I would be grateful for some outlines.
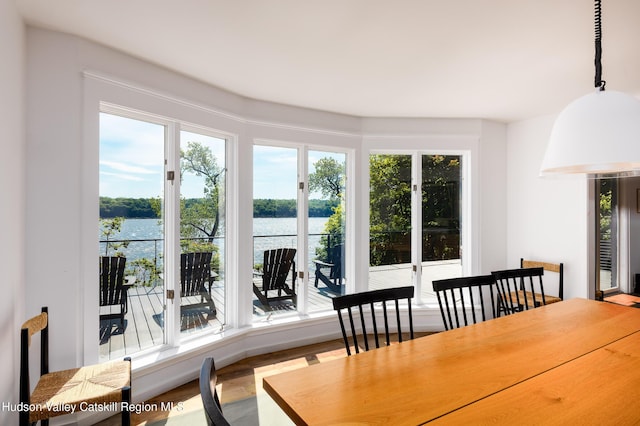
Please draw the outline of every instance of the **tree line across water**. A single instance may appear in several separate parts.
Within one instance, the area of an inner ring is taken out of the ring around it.
[[[123,217],[128,218],[157,218],[156,212],[153,207],[153,199],[145,198],[120,198],[100,197],[100,218],[107,218]],[[294,199],[289,200],[271,199],[253,199],[253,217],[262,218],[296,217],[297,207],[297,201]],[[338,205],[339,200],[309,200],[309,217],[328,217],[332,215],[335,207]],[[184,202],[187,208],[191,205],[195,204],[201,201],[200,199],[186,199]]]

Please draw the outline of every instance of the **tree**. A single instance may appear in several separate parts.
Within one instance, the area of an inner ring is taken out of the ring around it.
[[[424,177],[422,184],[422,193],[423,221],[430,226],[447,226],[455,229],[459,229],[459,224],[457,219],[459,215],[460,160],[458,156],[431,155],[427,156],[423,156],[422,163]],[[443,219],[449,222],[443,224]]]
[[[394,245],[410,237],[411,227],[411,155],[370,155],[369,173],[370,184],[370,265],[376,265],[396,263]]]
[[[390,264],[407,261],[406,257],[408,252],[403,252],[397,247],[410,245],[411,227],[411,183],[412,157],[408,155],[390,155],[380,154],[370,156],[370,259],[371,265]],[[459,204],[460,162],[458,156],[431,155],[422,155],[422,212],[423,222],[427,227],[438,228],[436,234],[441,236],[430,242],[430,233],[425,234],[423,255],[429,260],[451,258],[459,255],[456,246],[460,243],[452,242],[443,234],[443,230],[452,235],[459,234]],[[451,241],[459,241],[454,237]]]
[[[600,240],[611,240],[612,205],[613,188],[612,181],[608,179],[601,179],[599,182],[599,202],[600,208],[599,210],[600,216],[599,220],[600,224]]]
[[[222,199],[224,184],[224,173],[226,169],[220,167],[211,149],[197,142],[188,142],[186,151],[181,150],[181,180],[185,173],[191,173],[196,176],[204,178],[203,198],[187,199],[181,196],[180,205],[180,220],[181,245],[184,251],[188,252],[205,251],[213,251],[212,266],[215,270],[219,265],[219,255],[213,242],[218,234],[220,223],[220,211],[224,209]],[[162,218],[162,202],[160,198],[150,199],[150,203],[158,218]]]
[[[316,256],[323,261],[329,261],[328,257],[329,249],[343,243],[344,233],[344,214],[342,204],[343,193],[345,178],[345,165],[330,157],[324,157],[314,163],[315,172],[309,175],[309,186],[310,192],[316,191],[321,193],[325,197],[336,204],[332,209],[332,214],[325,225],[324,230],[325,235],[321,236],[320,240],[320,244],[316,249]]]
[[[320,158],[314,165],[315,171],[309,175],[309,186],[310,192],[316,191],[320,193],[331,200],[336,200],[341,198],[344,186],[345,170],[345,165],[330,157]]]
[[[109,256],[109,250],[115,250],[114,256],[124,257],[124,254],[119,249],[128,247],[130,241],[127,240],[115,242],[110,239],[120,232],[122,225],[125,220],[125,217],[115,217],[108,219],[100,219],[101,231],[102,238],[106,241],[105,248],[105,256]]]
[[[442,260],[459,258],[460,236],[460,160],[460,156],[430,155],[424,155],[422,159],[423,178],[422,185],[422,203],[423,239],[423,260]]]
[[[207,243],[212,244],[215,237],[217,236],[220,224],[220,212],[224,207],[221,200],[222,195],[225,169],[218,165],[216,158],[208,147],[196,142],[187,142],[187,151],[181,151],[181,176],[188,172],[204,179],[204,197],[187,204],[183,198],[181,202],[181,234],[183,238],[192,239],[206,237]]]

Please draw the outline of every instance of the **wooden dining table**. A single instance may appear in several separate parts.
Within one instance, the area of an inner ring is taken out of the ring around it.
[[[572,299],[523,312],[361,353],[264,378],[264,389],[297,425],[374,424],[413,425],[428,423],[441,424],[599,424],[640,424],[640,309],[583,299]]]

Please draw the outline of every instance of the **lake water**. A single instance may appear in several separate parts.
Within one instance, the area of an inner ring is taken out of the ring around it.
[[[163,247],[162,236],[162,226],[157,219],[126,219],[119,234],[113,237],[112,240],[130,240],[128,247],[119,249],[130,261],[141,258],[160,259]],[[268,249],[280,247],[296,247],[296,218],[255,218],[253,222],[254,234],[254,263],[262,263],[263,251]],[[315,249],[319,245],[320,237],[328,218],[309,218],[309,256],[312,260],[315,256]],[[105,243],[100,243],[100,254],[105,255]],[[216,244],[221,244],[223,240],[217,239]],[[112,250],[109,254],[113,254]]]

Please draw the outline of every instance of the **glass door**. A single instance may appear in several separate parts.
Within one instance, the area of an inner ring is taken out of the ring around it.
[[[225,323],[225,222],[226,142],[224,138],[193,131],[181,130],[180,135],[180,264],[180,331],[183,335],[206,330],[219,330]]]
[[[309,192],[308,209],[308,234],[307,238],[309,257],[308,308],[309,312],[333,309],[331,298],[345,293],[347,264],[345,255],[346,251],[346,154],[342,153],[322,151],[308,151],[309,172],[308,179]]]
[[[369,159],[370,197],[370,248],[369,289],[405,286],[413,284],[411,235],[412,229],[412,155],[380,154],[372,154]]]
[[[596,227],[596,278],[597,282],[596,289],[606,293],[613,291],[618,289],[618,182],[616,178],[610,179],[597,179],[594,181],[596,186],[596,216],[597,220]]]
[[[298,283],[297,272],[299,268],[297,251],[298,231],[298,149],[293,148],[261,145],[254,145],[253,192],[253,239],[254,243],[253,292],[253,314],[256,321],[297,312]]]
[[[420,292],[417,296],[424,302],[427,298],[435,298],[432,287],[432,280],[457,277],[462,275],[461,249],[462,155],[424,154],[416,152],[411,154],[372,154],[369,161],[370,197],[370,255],[369,288],[374,289],[386,287],[415,285]]]
[[[461,230],[462,166],[462,157],[455,155],[439,155],[421,155],[421,158],[421,250],[421,292],[422,298],[435,297],[432,285],[433,280],[458,277],[462,276],[461,247]]]
[[[100,267],[100,275],[96,280],[100,288],[99,314],[100,318],[99,343],[99,360],[120,359],[126,355],[161,345],[165,342],[164,319],[165,293],[162,279],[164,270],[164,155],[167,130],[165,125],[130,117],[103,112],[100,116],[99,180],[100,212],[98,227],[99,239],[98,259]]]

